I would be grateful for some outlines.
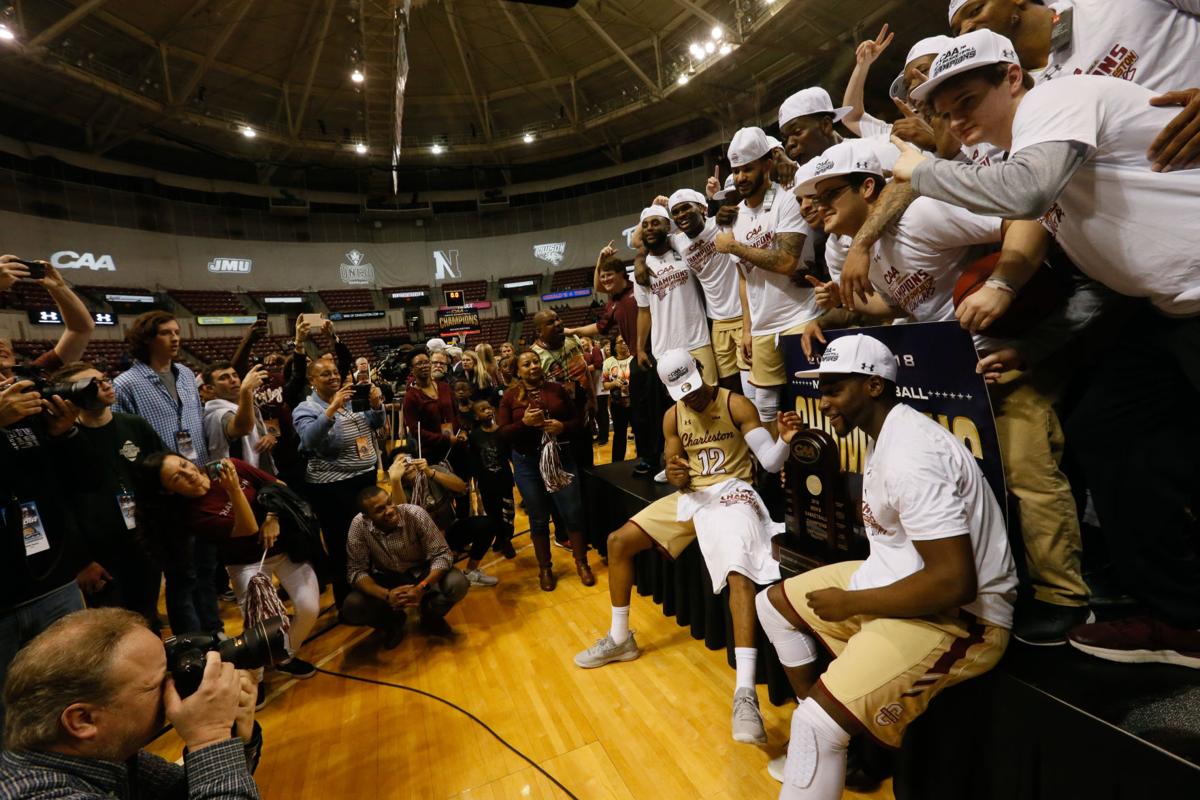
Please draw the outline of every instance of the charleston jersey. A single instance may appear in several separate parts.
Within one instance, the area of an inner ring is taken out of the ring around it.
[[[730,408],[731,392],[724,388],[718,388],[714,401],[701,412],[696,412],[681,400],[676,403],[677,432],[682,442],[688,461],[691,488],[704,488],[735,477],[750,482],[753,477],[753,466],[749,450],[739,426],[734,422]]]

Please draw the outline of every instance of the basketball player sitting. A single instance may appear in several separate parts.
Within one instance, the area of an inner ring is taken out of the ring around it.
[[[674,559],[696,539],[712,579],[714,595],[720,593],[728,582],[737,669],[732,719],[733,739],[747,744],[767,742],[755,688],[755,584],[766,585],[780,579],[779,568],[771,553],[771,536],[783,526],[773,522],[750,482],[754,473],[751,450],[768,472],[778,473],[786,459],[793,431],[778,441],[762,426],[755,406],[745,397],[702,381],[699,363],[684,349],[670,349],[657,363],[658,374],[676,403],[663,416],[667,479],[678,491],[649,505],[608,538],[609,593],[613,609],[610,632],[574,658],[576,665],[585,669],[638,658],[640,651],[628,624],[635,554],[657,545]]]
[[[872,440],[863,477],[862,514],[871,550],[866,560],[833,564],[797,575],[758,594],[758,617],[775,647],[800,702],[793,714],[781,799],[836,800],[842,796],[849,737],[864,730],[885,745],[898,746],[907,727],[942,689],[988,671],[998,662],[1008,642],[1017,582],[1001,510],[978,464],[960,440],[926,416],[896,400],[896,356],[879,340],[861,334],[839,337],[828,346],[817,369],[797,377],[818,377],[822,411],[840,437],[860,427]],[[818,672],[816,637],[835,658],[822,673]],[[780,417],[780,430],[800,428],[800,418],[791,412]]]

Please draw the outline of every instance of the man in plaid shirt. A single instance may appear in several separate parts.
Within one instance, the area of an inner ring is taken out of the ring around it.
[[[208,458],[203,422],[203,409],[193,372],[184,364],[175,362],[181,343],[179,323],[170,312],[155,310],[138,315],[126,335],[134,362],[112,382],[117,397],[114,411],[141,416],[151,424],[167,448],[203,467]],[[172,630],[180,632],[224,630],[218,610],[214,575],[218,566],[215,546],[205,541],[196,539],[182,548],[182,552],[170,554],[165,565],[167,610]]]
[[[163,645],[141,616],[121,608],[82,610],[60,619],[33,640],[16,656],[3,689],[8,707],[4,752],[0,756],[0,800],[135,798],[146,800],[177,798],[244,800],[260,797],[251,774],[261,753],[261,730],[254,720],[256,688],[252,672],[236,670],[210,651],[200,688],[182,700],[169,674]],[[157,735],[165,719],[170,721],[185,743],[184,763],[181,767],[140,749]]]
[[[360,491],[358,501],[362,512],[352,520],[347,543],[347,573],[352,589],[341,609],[342,621],[352,625],[369,625],[384,631],[385,647],[395,647],[403,639],[407,608],[419,608],[422,626],[427,632],[447,636],[453,633],[443,617],[466,595],[470,585],[464,574],[453,566],[453,556],[442,534],[424,507],[405,503],[397,505],[385,490],[372,485]]]

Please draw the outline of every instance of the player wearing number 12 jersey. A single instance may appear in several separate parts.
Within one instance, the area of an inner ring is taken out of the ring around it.
[[[783,527],[773,522],[750,482],[754,473],[751,451],[768,472],[778,472],[786,459],[794,429],[777,441],[762,425],[755,406],[745,397],[703,382],[699,362],[684,349],[673,349],[660,356],[656,370],[675,402],[663,417],[667,479],[678,491],[649,505],[608,537],[610,599],[613,607],[611,628],[606,635],[574,658],[577,665],[585,669],[637,658],[641,653],[628,626],[634,555],[657,544],[673,560],[696,539],[713,581],[713,594],[719,594],[728,582],[737,667],[732,723],[734,740],[747,743],[766,743],[755,687],[755,585],[771,584],[780,578],[779,568],[771,553],[771,536]]]

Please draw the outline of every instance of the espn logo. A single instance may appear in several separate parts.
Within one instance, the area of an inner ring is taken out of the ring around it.
[[[252,259],[240,258],[215,258],[208,262],[208,271],[214,273],[250,273],[252,266]]]

